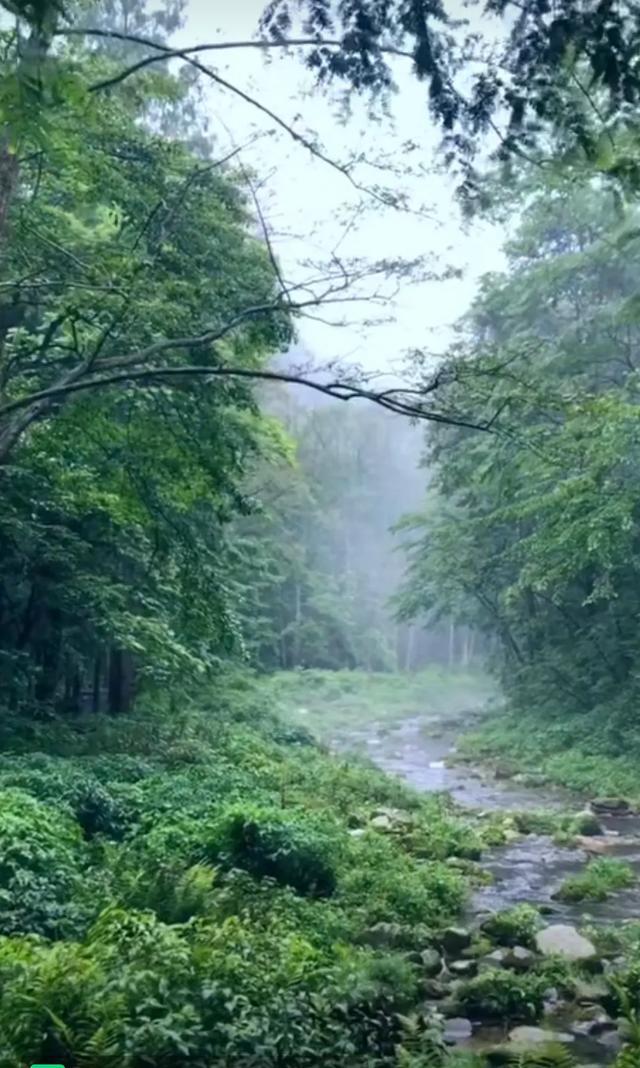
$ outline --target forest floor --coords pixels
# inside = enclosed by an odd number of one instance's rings
[[[85,1064],[96,1068],[160,1068],[168,1064],[228,1068],[486,1068],[503,1062],[542,1068],[604,1064],[620,1055],[619,1068],[633,1068],[640,1053],[636,1008],[640,971],[640,925],[634,921],[640,852],[640,825],[635,814],[581,812],[585,799],[552,786],[496,777],[479,765],[450,762],[461,723],[496,697],[485,679],[436,673],[405,679],[305,672],[265,679],[235,673],[190,700],[148,699],[131,717],[33,721],[4,716],[0,773],[0,1066],[14,1068],[31,1063]],[[313,742],[310,726],[319,728],[323,744]]]

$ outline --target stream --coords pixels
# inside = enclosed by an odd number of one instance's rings
[[[350,732],[334,740],[335,748],[363,751],[383,770],[399,776],[419,791],[447,791],[460,806],[475,810],[517,811],[562,808],[566,811],[579,811],[583,804],[576,795],[550,786],[527,788],[509,780],[499,780],[481,767],[465,764],[447,766],[447,759],[455,753],[456,734],[445,725],[429,734],[430,725],[421,718],[413,718],[394,727],[371,725],[366,730]],[[526,901],[546,907],[551,923],[584,924],[612,924],[638,918],[638,887],[612,894],[605,902],[566,904],[553,900],[552,894],[567,877],[582,870],[589,856],[583,849],[558,846],[547,835],[527,835],[510,844],[486,850],[481,865],[493,875],[493,883],[475,890],[469,905],[469,919]],[[598,840],[606,848],[606,855],[623,859],[640,873],[640,816],[599,816],[605,833]],[[582,1063],[606,1064],[615,1056],[615,1044],[605,1039],[596,1040],[586,1037],[578,1039],[573,1048]],[[464,1040],[463,1045],[480,1048],[497,1039],[495,1029],[475,1028],[473,1038]],[[555,1026],[564,1021],[555,1019]]]

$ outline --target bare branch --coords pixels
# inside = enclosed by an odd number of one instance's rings
[[[160,62],[174,58],[181,58],[210,79],[264,114],[280,127],[296,142],[305,148],[315,157],[345,177],[354,188],[388,207],[392,203],[391,194],[387,197],[376,190],[360,184],[353,176],[349,168],[328,156],[315,144],[264,104],[224,78],[211,68],[193,58],[194,53],[218,48],[223,45],[202,45],[184,49],[173,49],[147,38],[117,32],[87,28],[83,29],[65,29],[57,31],[58,36],[93,36],[117,39],[139,44],[156,50],[158,54],[147,57],[110,78],[89,86],[92,93],[112,88],[142,68],[154,62]],[[309,39],[299,39],[309,44],[321,44]],[[394,49],[394,54],[412,56]],[[341,43],[335,40],[334,45],[339,47]],[[274,46],[283,47],[282,43],[278,42]],[[242,43],[236,43],[235,47],[241,47]],[[228,44],[223,47],[233,47]]]
[[[372,391],[348,382],[336,381],[324,383],[285,372],[227,367],[212,367],[205,365],[184,365],[180,366],[135,368],[106,375],[94,376],[42,390],[12,402],[0,409],[0,418],[19,410],[64,398],[75,393],[102,389],[112,385],[145,382],[150,385],[174,378],[202,377],[206,379],[233,378],[300,385],[341,401],[360,399],[367,400],[398,414],[422,420],[478,430],[488,430],[488,423],[478,423],[426,408],[417,401],[404,400],[402,395],[394,397],[388,393]],[[422,394],[419,390],[405,391],[407,396],[411,393]],[[430,387],[425,387],[424,394],[430,393]]]

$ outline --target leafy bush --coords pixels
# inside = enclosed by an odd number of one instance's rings
[[[184,1063],[199,1068],[311,1067],[321,1063],[347,1063],[355,1068],[397,1068],[399,1056],[440,1056],[436,1028],[420,1011],[422,974],[414,955],[429,944],[434,927],[451,923],[465,896],[465,877],[432,856],[459,850],[471,828],[444,799],[422,796],[364,763],[334,759],[283,734],[247,700],[238,725],[220,720],[213,703],[174,724],[142,715],[136,721],[82,722],[76,731],[51,725],[51,754],[25,752],[0,758],[0,932],[0,1064],[59,1063],[105,1068],[147,1068]],[[419,847],[410,834],[387,837],[372,831],[355,838],[348,833],[384,804],[411,812],[410,828],[420,831]],[[375,947],[365,935],[380,921],[399,936]],[[45,729],[34,738],[39,750],[47,748]],[[186,745],[172,754],[179,733]]]
[[[535,943],[535,935],[541,925],[540,914],[536,908],[527,904],[521,904],[496,913],[482,923],[482,931],[499,945],[509,947],[518,945],[531,948]]]
[[[317,896],[330,896],[336,888],[337,868],[344,843],[344,836],[340,834],[336,824],[298,811],[247,806],[233,807],[221,815],[214,825],[207,846],[207,852],[213,860],[220,860],[228,866],[241,868],[258,877],[269,877],[302,893]]]
[[[615,859],[602,857],[589,862],[582,873],[567,878],[553,896],[560,900],[567,902],[578,902],[583,900],[602,901],[613,891],[630,887],[635,881],[635,876],[631,867],[626,863]]]
[[[345,872],[340,883],[340,901],[361,916],[363,926],[384,922],[395,922],[412,925],[418,924],[437,925],[458,911],[466,897],[466,887],[460,875],[445,864],[437,861],[418,864],[404,853],[399,846],[370,832],[353,847],[352,855],[355,861]]]
[[[0,932],[7,934],[21,932],[38,934],[53,938],[73,935],[80,921],[82,911],[77,900],[69,900],[80,891],[82,854],[80,829],[67,817],[18,790],[5,790],[0,795]]]
[[[523,975],[510,971],[498,969],[488,969],[472,979],[461,982],[455,991],[456,1002],[465,1014],[476,1015],[482,1018],[511,1021],[535,1021],[543,1010],[544,993],[547,983],[543,977],[529,974]]]

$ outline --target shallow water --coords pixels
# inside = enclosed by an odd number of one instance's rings
[[[578,812],[586,799],[552,787],[527,788],[508,780],[497,780],[481,768],[466,764],[447,766],[447,759],[455,755],[455,736],[450,730],[428,734],[423,720],[411,719],[394,728],[371,726],[368,731],[354,732],[335,739],[335,746],[342,751],[355,748],[365,752],[379,767],[402,778],[418,790],[432,792],[447,791],[458,804],[476,810],[518,811],[561,808]],[[494,911],[525,901],[551,908],[550,922],[585,924],[608,924],[640,918],[640,896],[636,887],[611,895],[605,902],[565,904],[552,900],[553,893],[567,877],[580,871],[589,857],[584,850],[558,846],[546,835],[528,835],[508,845],[488,850],[482,857],[482,866],[494,876],[492,884],[474,891],[470,905],[471,916]],[[605,833],[606,855],[623,859],[634,867],[640,876],[640,816],[601,817]],[[616,1051],[607,1037],[573,1036],[570,1049],[582,1064],[605,1064],[614,1059]],[[474,1025],[473,1036],[461,1044],[479,1050],[506,1038],[504,1030]],[[562,1031],[562,1020],[545,1020]]]
[[[455,736],[451,733],[428,734],[422,719],[411,719],[394,728],[370,728],[368,732],[355,732],[335,740],[338,748],[363,748],[378,766],[403,778],[416,789],[431,792],[448,791],[458,804],[477,810],[519,811],[561,808],[578,811],[582,805],[581,799],[566,791],[552,787],[528,788],[507,780],[498,780],[478,767],[463,764],[447,766],[447,759],[455,754]],[[640,902],[637,886],[613,895],[605,902],[562,904],[552,900],[552,894],[567,877],[580,871],[587,860],[585,850],[556,846],[548,836],[529,835],[509,845],[488,850],[483,857],[483,865],[494,877],[494,884],[477,890],[472,901],[473,912],[493,911],[524,901],[553,906],[556,922],[614,922],[638,917]],[[624,859],[640,872],[640,816],[601,817],[607,840],[607,855]]]

